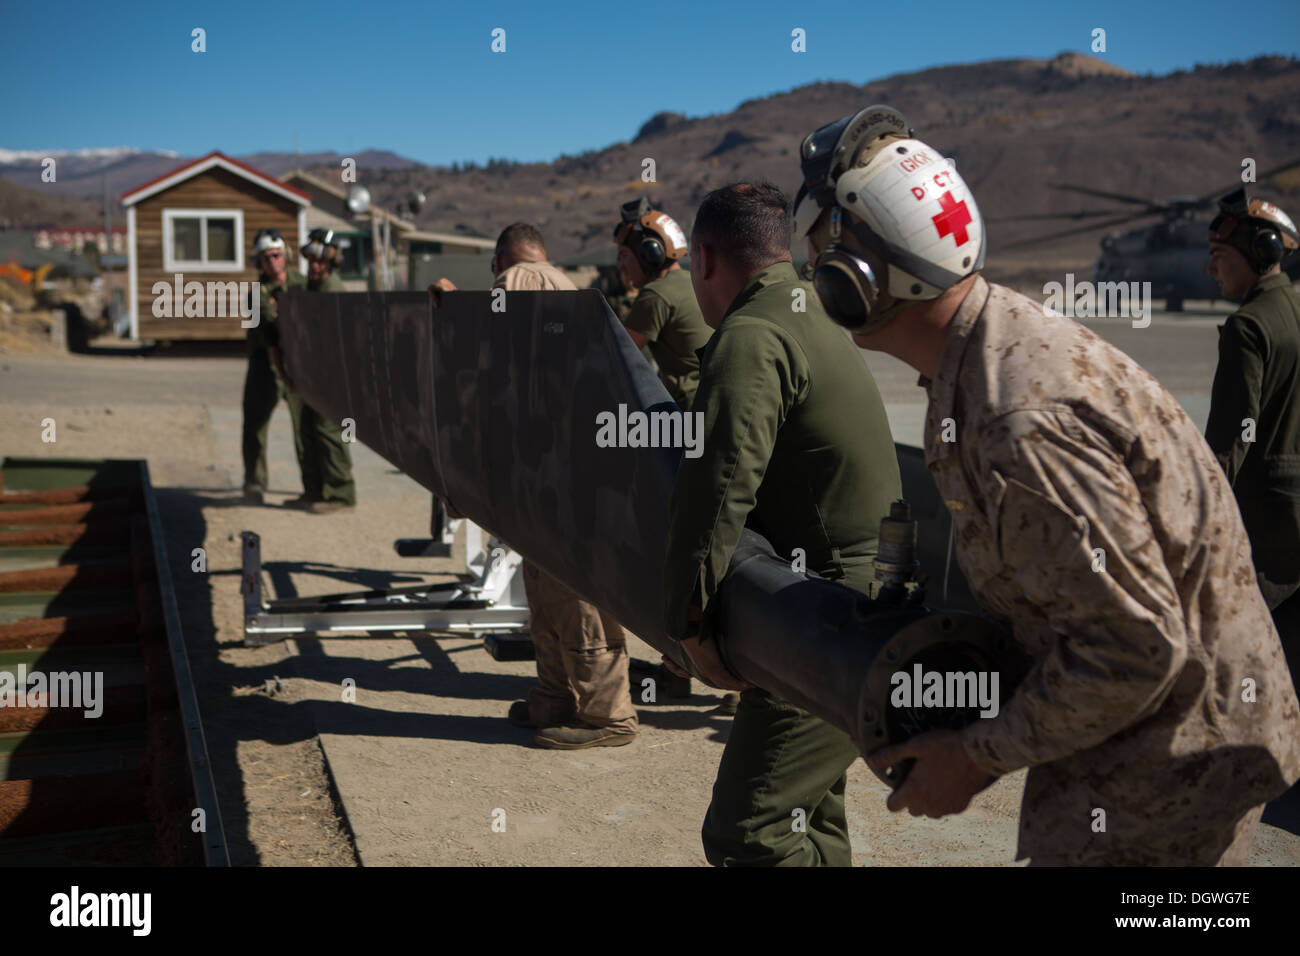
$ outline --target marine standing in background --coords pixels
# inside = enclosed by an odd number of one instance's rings
[[[305,494],[287,505],[302,508],[314,514],[322,514],[356,506],[356,492],[349,449],[343,439],[341,425],[306,405],[297,391],[289,391],[288,399],[292,411],[295,407],[302,452],[301,465]],[[343,245],[330,229],[316,228],[310,233],[308,242],[300,250],[308,264],[307,290],[328,293],[347,291],[335,273],[341,259]]]
[[[253,252],[259,271],[259,323],[247,331],[248,363],[243,395],[242,449],[244,468],[243,492],[245,503],[262,505],[268,481],[267,450],[267,431],[276,406],[281,398],[288,399],[287,377],[280,354],[278,330],[278,299],[285,289],[305,289],[306,281],[298,271],[287,269],[287,246],[280,232],[273,228],[263,228],[254,237]],[[303,452],[296,406],[290,401],[296,455],[302,468]]]
[[[692,286],[690,274],[679,265],[688,250],[686,237],[677,223],[663,212],[652,209],[644,198],[624,204],[621,209],[622,220],[614,231],[622,275],[638,293],[622,323],[639,349],[648,347],[659,369],[659,376],[673,399],[683,411],[689,410],[699,379],[699,359],[696,351],[706,344],[712,333],[702,316]]]
[[[688,251],[686,237],[676,222],[641,198],[621,205],[621,220],[614,230],[620,276],[634,295],[626,312],[620,317],[632,341],[652,360],[665,387],[679,408],[688,412],[699,382],[699,351],[713,334],[700,312],[689,273],[679,264]],[[660,674],[667,697],[690,697],[691,680],[666,670]],[[719,704],[718,713],[734,716],[739,703],[739,694],[728,690]]]
[[[1218,360],[1205,436],[1233,488],[1251,544],[1258,582],[1280,634],[1294,680],[1300,688],[1300,297],[1279,263],[1298,247],[1296,226],[1282,210],[1258,199],[1248,200],[1242,188],[1220,200],[1220,214],[1210,225],[1210,272],[1227,298],[1243,302],[1220,329]]]
[[[526,559],[522,565],[530,616],[529,632],[534,646],[539,683],[526,699],[513,702],[507,717],[516,726],[536,729],[534,744],[545,749],[580,749],[598,746],[621,746],[631,743],[638,731],[637,715],[631,701],[626,634],[619,622]],[[543,238],[538,228],[523,222],[509,225],[498,238],[491,265],[495,278],[492,288],[510,291],[577,291],[563,271],[548,262]],[[452,281],[441,277],[433,287],[445,292],[457,291]]]

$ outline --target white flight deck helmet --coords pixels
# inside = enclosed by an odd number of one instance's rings
[[[932,299],[984,265],[985,249],[984,224],[973,196],[951,161],[916,139],[900,113],[886,106],[872,106],[811,133],[801,147],[804,183],[796,200],[795,235],[808,238],[828,216],[829,242],[808,265],[814,285],[829,317],[857,334],[878,331],[911,301]]]
[[[281,233],[275,228],[268,227],[259,230],[254,238],[253,253],[255,257],[268,250],[278,250],[282,252],[287,252],[287,245]]]

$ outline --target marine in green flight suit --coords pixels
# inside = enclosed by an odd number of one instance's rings
[[[639,291],[622,321],[637,347],[649,350],[657,366],[661,380],[678,406],[684,410],[689,408],[699,382],[698,350],[710,339],[712,331],[705,322],[696,301],[689,273],[682,268],[679,261],[687,252],[686,236],[675,221],[661,211],[653,210],[643,198],[623,205],[621,212],[622,220],[613,234],[618,247],[620,273],[626,286]]]
[[[304,495],[296,504],[317,514],[356,505],[356,493],[350,454],[343,438],[341,424],[307,406],[298,393],[291,393],[290,402],[298,405],[298,418],[303,450],[301,459],[304,489]],[[308,264],[307,290],[326,293],[345,292],[343,284],[334,271],[341,258],[340,240],[329,229],[314,229],[301,251]]]
[[[716,331],[701,352],[700,381],[691,412],[703,414],[704,436],[700,458],[682,458],[671,498],[664,594],[665,627],[713,682],[725,670],[709,637],[714,600],[741,532],[746,525],[763,534],[781,555],[803,549],[808,569],[865,593],[872,583],[880,519],[902,491],[897,460],[881,396],[863,360],[824,313],[814,290],[796,276],[789,255],[790,213],[788,200],[774,186],[741,184],[712,192],[700,207],[691,241],[694,287],[704,318]],[[843,732],[758,688],[743,692],[719,769],[702,834],[707,859],[715,865],[849,865],[851,856],[844,805],[845,771],[860,753]],[[732,236],[757,236],[754,248],[736,248]]]
[[[660,378],[676,403],[684,410],[689,409],[699,384],[699,363],[698,352],[708,341],[713,331],[705,323],[696,302],[689,272],[676,265],[643,286],[623,323],[627,329],[644,337],[659,369]]]
[[[1282,209],[1258,199],[1248,200],[1243,189],[1220,200],[1220,215],[1211,223],[1209,270],[1227,298],[1241,300],[1241,307],[1220,327],[1219,360],[1214,379],[1205,436],[1232,485],[1250,541],[1259,586],[1274,618],[1294,680],[1300,688],[1300,298],[1280,264],[1283,257],[1300,246],[1295,225]]]
[[[267,433],[275,407],[281,398],[289,400],[291,394],[282,377],[277,321],[279,296],[287,289],[305,288],[307,282],[301,274],[286,267],[286,244],[280,233],[273,229],[262,229],[255,238],[253,251],[261,271],[259,279],[259,323],[247,331],[248,363],[243,395],[242,451],[244,467],[243,494],[248,503],[261,504],[268,480],[267,451]],[[289,401],[294,430],[295,449],[301,468],[303,451],[298,415],[293,402]]]

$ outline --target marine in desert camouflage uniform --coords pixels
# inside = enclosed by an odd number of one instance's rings
[[[1073,321],[1045,314],[1041,304],[981,278],[983,234],[978,208],[953,166],[908,133],[877,135],[846,157],[829,193],[813,180],[796,228],[811,240],[818,290],[832,316],[853,330],[858,345],[895,354],[921,372],[930,397],[925,429],[925,458],[954,520],[957,559],[983,605],[1012,622],[1016,641],[1035,659],[1032,669],[1000,712],[958,732],[936,731],[871,755],[876,768],[917,760],[888,805],[935,818],[965,809],[974,793],[992,777],[1029,767],[1021,814],[1018,855],[1040,864],[1193,865],[1244,864],[1263,805],[1300,776],[1300,710],[1269,613],[1255,580],[1250,545],[1230,488],[1213,454],[1173,397],[1133,360]],[[852,257],[869,266],[873,281],[856,280]]]

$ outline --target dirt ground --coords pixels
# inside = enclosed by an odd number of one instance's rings
[[[212,600],[213,584],[233,572],[236,592],[239,546],[205,525],[204,512],[225,508],[234,498],[226,473],[218,469],[213,430],[203,406],[123,403],[111,395],[103,405],[72,405],[43,401],[15,402],[6,390],[0,416],[0,446],[7,455],[40,457],[147,458],[166,529],[168,554],[219,795],[232,863],[239,865],[351,865],[357,859],[332,796],[319,744],[309,719],[299,710],[278,708],[273,718],[260,703],[269,700],[264,682],[287,661],[290,645],[243,648],[238,604],[224,607]],[[194,574],[190,556],[194,547],[206,548],[209,574]],[[40,421],[46,417],[55,419],[55,442],[41,442]]]
[[[526,693],[535,676],[532,662],[495,662],[475,639],[459,635],[414,640],[402,635],[293,640],[256,648],[243,646],[239,531],[254,530],[261,536],[265,579],[273,596],[332,592],[440,579],[463,568],[463,552],[439,561],[402,559],[393,552],[393,540],[427,533],[429,494],[362,446],[352,446],[361,504],[353,511],[317,517],[278,506],[300,491],[287,413],[282,405],[272,424],[268,505],[255,509],[238,503],[241,360],[236,357],[21,356],[0,354],[0,451],[9,455],[65,457],[142,457],[148,459],[164,520],[169,554],[232,859],[236,865],[703,865],[699,829],[730,720],[715,712],[719,693],[700,686],[689,700],[637,701],[642,733],[629,747],[567,753],[534,749],[529,734],[503,719],[510,702]],[[1004,778],[978,797],[967,814],[934,822],[886,812],[886,788],[858,761],[849,771],[848,802],[855,863],[862,865],[1012,865],[1023,773]],[[1272,827],[1261,827],[1251,862],[1276,865],[1300,864],[1300,836]],[[912,375],[879,370],[886,399],[923,398]],[[41,442],[43,418],[56,419],[57,441]],[[192,571],[192,550],[205,549],[207,572]],[[638,641],[633,657],[653,661],[658,655]],[[350,678],[356,699],[343,691]]]

